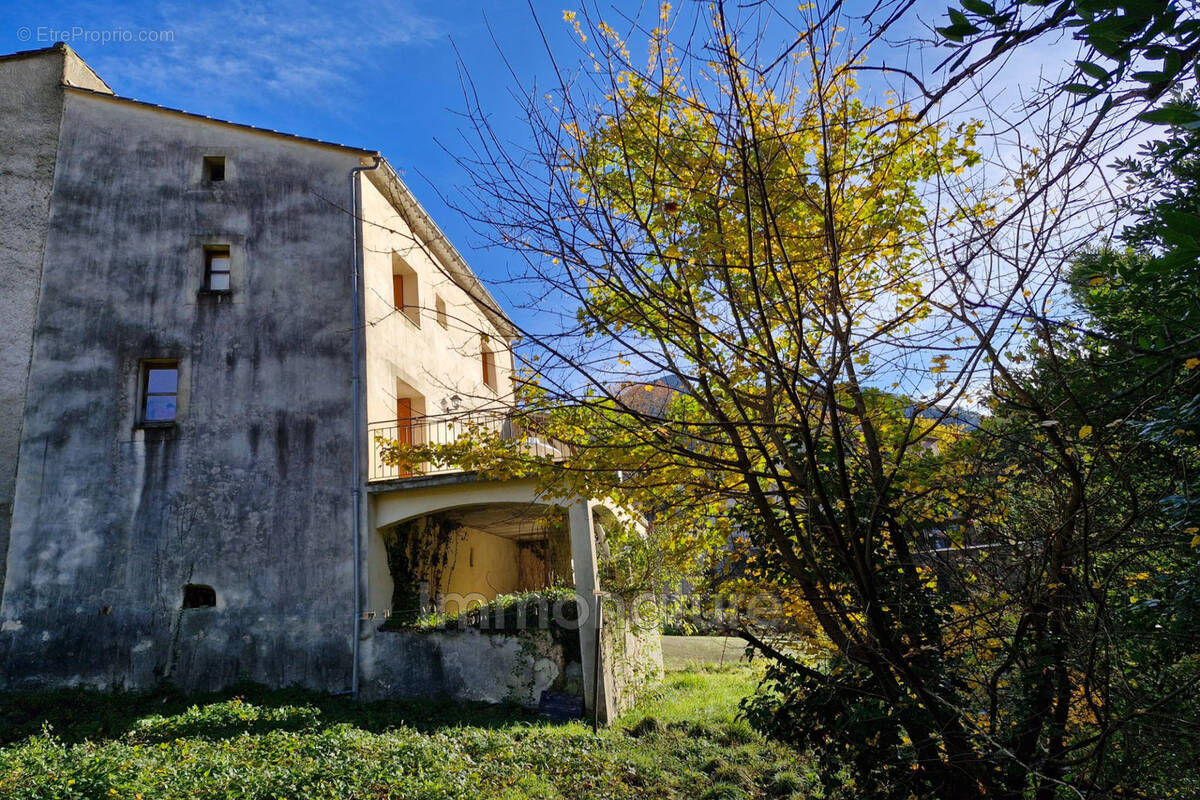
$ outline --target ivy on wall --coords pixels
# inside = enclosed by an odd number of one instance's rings
[[[407,624],[415,621],[429,609],[422,608],[422,600],[432,600],[443,585],[446,574],[452,567],[458,544],[466,537],[461,531],[461,525],[442,514],[431,514],[394,525],[383,536],[389,569],[394,583],[392,598],[392,619],[398,624]],[[422,586],[427,587],[423,597]]]

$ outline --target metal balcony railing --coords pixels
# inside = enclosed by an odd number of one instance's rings
[[[451,473],[461,471],[459,467],[426,463],[402,466],[387,463],[385,454],[393,442],[416,445],[442,445],[451,444],[472,432],[495,436],[504,440],[521,440],[521,449],[528,455],[558,459],[567,455],[567,445],[543,438],[528,430],[518,418],[502,411],[477,411],[473,412],[414,417],[406,420],[388,420],[368,424],[368,447],[370,455],[369,481],[385,481],[421,475]]]

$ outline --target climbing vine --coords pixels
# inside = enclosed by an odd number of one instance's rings
[[[429,587],[427,599],[432,600],[441,589],[444,577],[452,566],[458,543],[464,538],[460,525],[443,514],[432,514],[397,524],[385,532],[384,539],[389,569],[394,582],[391,617],[394,624],[412,624],[427,610],[422,608],[422,585]]]

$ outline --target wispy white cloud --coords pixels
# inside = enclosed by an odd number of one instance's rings
[[[303,0],[251,2],[236,1],[199,4],[166,1],[138,20],[138,27],[169,30],[174,40],[100,55],[104,75],[118,93],[154,100],[158,98],[204,98],[205,113],[221,113],[223,108],[241,106],[258,97],[300,105],[329,106],[353,91],[360,77],[370,71],[392,69],[404,62],[403,48],[427,44],[446,35],[442,21],[414,9],[410,1],[325,3]]]

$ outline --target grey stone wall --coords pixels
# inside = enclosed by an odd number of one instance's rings
[[[473,629],[418,631],[391,631],[374,622],[364,626],[364,656],[360,690],[363,699],[397,698],[492,703],[513,703],[536,709],[544,690],[582,695],[584,691],[579,646],[568,646],[580,634],[574,629],[527,628],[517,631],[492,631]],[[662,678],[661,635],[654,616],[636,617],[633,610],[617,610],[618,600],[606,604],[607,619],[602,638],[603,666],[606,674],[602,691],[611,692],[614,716],[627,711],[644,691]]]
[[[439,699],[463,702],[514,703],[530,708],[536,708],[544,690],[582,694],[581,666],[577,655],[572,661],[559,640],[550,630],[533,629],[512,633],[485,632],[475,629],[452,631],[375,631],[371,641],[370,657],[364,661],[360,692],[364,699],[400,698],[413,699]]]
[[[138,689],[166,679],[189,689],[213,688],[240,678],[337,690],[349,687],[352,604],[351,388],[352,270],[349,170],[359,162],[356,153],[293,141],[66,90],[33,344],[0,622],[0,686],[81,685]],[[179,420],[170,430],[138,429],[139,363],[146,358],[178,358],[181,370]],[[226,243],[233,249],[234,285],[231,297],[201,296],[204,243]],[[185,583],[210,584],[218,595],[215,609],[180,609]],[[212,154],[226,155],[228,179],[219,185],[201,182],[201,159]]]
[[[612,707],[617,715],[629,710],[645,690],[661,680],[663,673],[661,631],[653,601],[626,602],[618,598],[606,599],[602,640],[602,667],[609,675],[603,686],[614,693]]]

